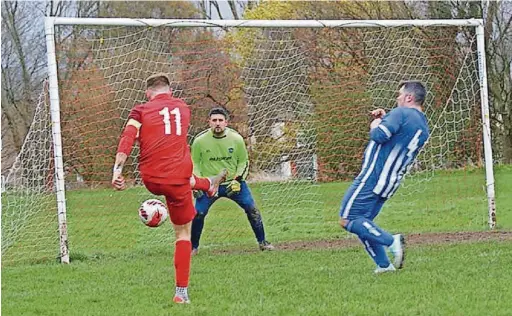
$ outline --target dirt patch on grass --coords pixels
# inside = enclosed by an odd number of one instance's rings
[[[512,231],[488,231],[484,232],[465,232],[443,233],[417,233],[405,235],[407,246],[422,245],[448,244],[457,243],[491,241],[512,241]],[[304,241],[280,243],[281,244],[275,245],[281,250],[316,249],[345,248],[357,246],[360,244],[359,240],[354,238],[346,238],[344,239],[323,240],[315,241]]]
[[[512,231],[484,231],[482,232],[462,232],[440,233],[417,233],[405,234],[407,247],[413,246],[430,245],[450,244],[495,241],[512,241]],[[283,242],[275,244],[276,250],[281,251],[303,250],[322,249],[340,249],[360,246],[359,240],[353,236],[349,236],[345,238],[326,240],[304,241]],[[212,250],[212,253],[219,254],[227,254],[259,252],[258,248],[255,247],[248,249],[233,248]]]

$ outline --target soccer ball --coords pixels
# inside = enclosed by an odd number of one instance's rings
[[[168,216],[168,212],[166,207],[164,203],[157,199],[150,199],[143,202],[138,210],[140,219],[146,226],[153,227],[157,227],[164,223]]]

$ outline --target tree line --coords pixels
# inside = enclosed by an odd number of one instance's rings
[[[203,127],[206,109],[214,105],[226,106],[233,114],[235,126],[246,136],[259,135],[253,147],[256,161],[278,163],[285,152],[293,157],[293,149],[269,139],[270,126],[253,120],[256,102],[259,110],[279,103],[285,111],[281,120],[292,122],[288,128],[293,135],[304,131],[304,117],[286,113],[308,113],[309,102],[315,103],[323,121],[319,129],[325,128],[317,142],[331,146],[310,149],[323,154],[324,168],[333,174],[351,175],[353,162],[359,156],[365,130],[355,130],[349,135],[338,135],[329,129],[333,126],[354,126],[357,120],[366,128],[365,108],[358,108],[347,102],[339,102],[340,96],[324,87],[344,84],[345,99],[364,98],[363,82],[381,82],[376,69],[369,72],[364,68],[372,64],[359,46],[372,39],[367,36],[354,41],[364,33],[356,31],[336,32],[312,30],[300,30],[293,33],[268,33],[257,35],[266,38],[280,36],[272,42],[283,47],[260,47],[259,55],[263,51],[275,54],[280,50],[291,54],[285,58],[259,58],[256,44],[246,42],[252,36],[244,36],[243,32],[219,38],[213,31],[163,31],[170,34],[154,34],[156,30],[149,30],[139,36],[159,38],[165,35],[189,44],[188,49],[200,49],[216,51],[210,68],[204,70],[196,56],[180,54],[179,47],[160,47],[161,41],[148,42],[155,47],[146,47],[146,51],[170,51],[175,60],[153,60],[158,65],[168,64],[181,69],[180,86],[174,87],[176,92],[194,105],[197,130]],[[498,161],[512,164],[512,2],[490,2],[484,6],[479,2],[454,1],[446,2],[348,2],[294,3],[267,1],[232,1],[224,2],[203,0],[195,2],[134,2],[128,1],[40,2],[2,1],[2,148],[3,173],[7,171],[21,147],[32,120],[39,93],[46,74],[46,55],[42,17],[46,15],[86,17],[271,19],[378,19],[461,18],[484,17],[486,25],[486,50],[494,153]],[[93,45],[106,45],[110,30],[104,29],[91,34],[84,27],[64,28],[55,34],[57,46],[63,48],[59,57],[64,68],[59,71],[59,79],[66,94],[62,95],[64,143],[68,144],[72,168],[85,168],[102,159],[111,160],[111,152],[90,142],[120,124],[110,123],[92,132],[73,133],[94,119],[85,115],[92,103],[105,108],[95,109],[106,114],[110,111],[123,118],[134,99],[143,99],[143,95],[128,86],[131,77],[144,76],[119,68],[107,77],[90,59]],[[289,93],[282,94],[282,100],[265,99],[269,94],[266,79],[272,76],[272,68],[278,67],[286,73],[286,68],[298,66],[302,70],[296,76],[302,77]],[[98,46],[95,58],[133,69],[143,69],[145,65],[136,65],[144,55],[145,50],[132,45],[127,52],[109,57],[110,52]],[[480,141],[476,119],[470,119],[465,133],[451,149],[455,154],[467,151],[477,161],[482,149],[473,143]],[[446,63],[433,70],[437,78],[436,95],[443,96],[443,86],[452,84],[452,64]],[[309,51],[308,61],[293,59],[293,50]],[[436,39],[440,33],[434,29],[425,31],[423,45],[428,45],[428,38]],[[454,46],[447,45],[438,50],[440,55],[455,56]],[[286,80],[280,80],[273,89],[287,92]],[[80,170],[81,174],[89,174],[104,178],[97,170]],[[117,140],[115,135],[101,146],[112,147]],[[296,47],[285,47],[289,38],[298,39]],[[339,153],[332,151],[333,140],[339,141]],[[89,37],[104,39],[86,44],[83,39]],[[393,95],[384,93],[380,99],[393,99]],[[312,78],[305,67],[316,70]],[[252,91],[246,85],[247,77],[251,79]],[[142,80],[134,85],[142,92]],[[247,70],[241,74],[240,62]],[[343,163],[335,155],[344,155]],[[76,89],[77,82],[85,95]],[[433,56],[421,55],[427,60]],[[258,157],[258,152],[268,154]]]

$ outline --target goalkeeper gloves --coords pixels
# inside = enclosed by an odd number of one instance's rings
[[[199,190],[193,190],[193,197],[196,199],[198,199],[204,195],[204,192]]]
[[[226,194],[229,198],[230,197],[233,195],[239,194],[241,189],[241,184],[239,180],[235,179],[233,179],[228,185],[226,189]]]

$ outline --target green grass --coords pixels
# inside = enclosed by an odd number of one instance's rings
[[[46,246],[51,254],[47,260],[22,252],[25,248],[15,247],[2,256],[2,315],[308,315],[507,315],[512,309],[512,276],[509,271],[512,260],[512,241],[479,242],[445,245],[415,246],[409,249],[406,269],[396,274],[373,276],[373,264],[361,247],[334,250],[317,249],[268,253],[240,252],[218,255],[217,248],[255,248],[255,242],[244,214],[230,201],[219,201],[208,216],[200,255],[194,258],[191,285],[192,306],[175,306],[171,304],[173,288],[172,231],[169,224],[153,230],[143,226],[137,218],[135,205],[149,196],[142,189],[131,189],[118,194],[109,189],[68,192],[68,224],[72,263],[67,265],[56,264],[57,247]],[[479,169],[460,172],[442,172],[428,182],[410,183],[387,203],[377,221],[383,228],[407,233],[424,232],[487,231],[486,199],[483,192],[484,174]],[[275,184],[260,184],[251,186],[256,199],[261,206],[269,239],[277,245],[286,241],[343,238],[348,236],[337,227],[339,202],[349,183],[330,183],[312,188],[311,202],[300,205],[292,204],[293,199],[277,196]],[[496,167],[496,197],[499,229],[512,231],[512,166]],[[40,231],[32,236],[48,235]],[[5,261],[12,258],[20,258],[15,262]]]
[[[54,209],[56,205],[56,200],[55,195],[33,194],[27,191],[26,192],[6,193],[2,193],[2,210],[1,214],[2,224],[2,259],[4,262],[22,258],[26,258],[22,260],[36,262],[42,260],[49,254],[49,248],[52,246],[57,247],[58,243],[57,225],[57,213]],[[30,238],[24,238],[26,232],[30,232]],[[56,258],[56,254],[53,250],[52,255]],[[9,250],[4,254],[4,248]]]
[[[148,243],[157,248],[166,247],[174,241],[171,225],[167,224],[157,229],[147,229],[137,218],[137,206],[150,196],[144,188],[132,188],[122,192],[115,192],[110,189],[82,190],[66,192],[69,242],[72,257],[115,255],[147,248]],[[387,202],[377,220],[379,224],[393,231],[412,232],[479,231],[487,229],[487,201],[483,190],[485,177],[482,169],[439,173],[429,181],[418,183],[407,181],[399,193]],[[340,238],[347,235],[337,227],[339,203],[349,182],[315,185],[280,185],[273,183],[261,183],[250,186],[262,212],[268,237],[273,242]],[[255,241],[243,211],[232,201],[221,199],[212,208],[206,220],[205,229],[202,239],[202,248],[209,249],[232,247],[254,247]],[[3,265],[21,261],[36,262],[47,260],[54,261],[58,254],[56,210],[40,212],[30,220],[39,228],[24,229],[30,236],[19,238],[16,244],[3,255]],[[512,229],[512,199],[507,192],[512,192],[512,166],[496,167],[496,177],[498,220],[498,229]],[[3,211],[10,214],[25,213],[25,205],[21,205]],[[298,204],[295,196],[298,192],[310,194]],[[23,236],[20,231],[16,236]]]
[[[191,285],[192,304],[188,306],[175,306],[171,303],[173,286],[173,275],[170,250],[156,253],[134,253],[130,256],[77,262],[68,266],[54,265],[36,265],[4,269],[2,287],[2,315],[263,315],[501,315],[505,315],[512,310],[512,276],[509,271],[512,260],[512,243],[492,242],[443,246],[432,246],[409,249],[407,268],[395,274],[374,276],[372,272],[373,266],[362,249],[291,251],[264,253],[217,255],[202,254],[194,258]]]

